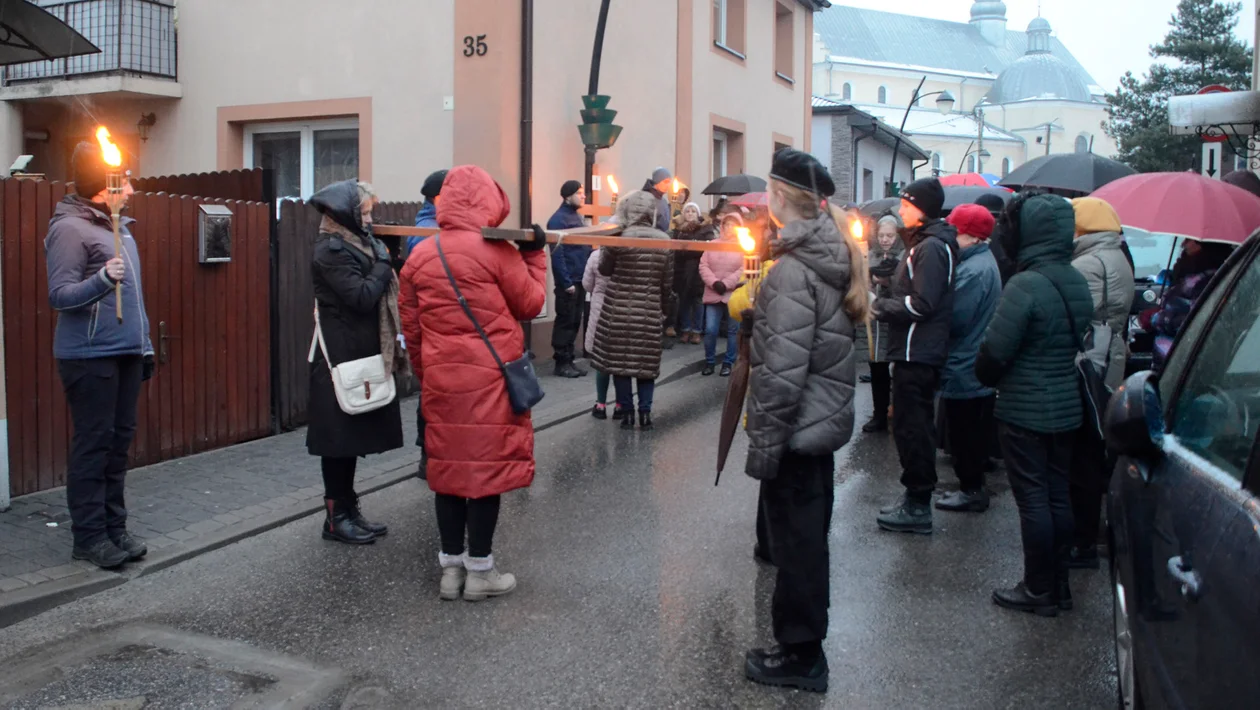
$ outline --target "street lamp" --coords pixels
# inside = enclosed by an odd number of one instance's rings
[[[977,150],[969,150],[963,156],[959,166],[958,173],[962,173],[965,162],[968,157],[974,154],[976,155],[981,164],[993,156],[987,149],[981,148]],[[981,165],[978,163],[976,172],[981,172]]]
[[[920,100],[932,96],[937,96],[936,105],[941,115],[948,115],[952,110],[956,102],[954,97],[948,90],[919,94],[927,77],[925,75],[916,89],[907,107],[895,142],[888,184],[888,190],[890,194],[896,184],[895,175],[901,139],[911,110]]]

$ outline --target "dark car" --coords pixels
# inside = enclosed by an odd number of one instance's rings
[[[1108,445],[1119,458],[1110,489],[1107,520],[1112,576],[1115,592],[1115,635],[1121,699],[1123,708],[1239,708],[1260,706],[1260,482],[1260,258],[1260,237],[1255,236],[1221,268],[1191,313],[1158,377],[1150,371],[1131,375],[1109,403],[1106,419]]]

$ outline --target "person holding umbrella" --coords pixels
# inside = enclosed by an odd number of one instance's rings
[[[754,682],[823,692],[827,687],[829,671],[821,644],[827,633],[830,565],[827,539],[834,495],[834,453],[851,439],[854,420],[853,402],[855,379],[854,324],[865,320],[869,306],[867,277],[861,248],[841,225],[848,221],[822,206],[835,191],[833,180],[816,158],[789,148],[775,154],[770,177],[769,213],[781,232],[769,245],[776,262],[761,281],[754,305],[747,434],[749,439],[746,473],[759,481],[772,559],[778,568],[771,614],[777,646],[747,652],[744,673]]]
[[[1173,267],[1170,287],[1163,293],[1160,305],[1147,309],[1139,315],[1138,324],[1143,330],[1156,335],[1153,350],[1153,369],[1160,373],[1176,337],[1193,307],[1210,282],[1212,277],[1235,249],[1235,245],[1186,239],[1183,243],[1182,252]]]

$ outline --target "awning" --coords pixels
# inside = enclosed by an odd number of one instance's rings
[[[64,22],[40,7],[26,0],[0,0],[0,65],[7,65],[97,53],[101,50]]]

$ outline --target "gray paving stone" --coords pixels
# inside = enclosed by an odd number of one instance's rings
[[[50,581],[50,578],[36,572],[19,575],[16,578],[26,582],[27,584],[34,585]]]
[[[187,527],[187,531],[200,535],[208,534],[223,528],[224,524],[215,520],[211,519],[195,523]]]
[[[167,533],[167,537],[178,542],[184,542],[197,537],[197,535],[185,529],[181,529]]]
[[[61,566],[40,570],[40,574],[47,577],[52,580],[56,580],[80,574],[84,574],[87,570],[74,564],[65,564]]]
[[[176,541],[164,535],[157,536],[146,538],[142,541],[150,548],[155,550],[164,548],[176,543]]]
[[[0,593],[5,592],[9,592],[29,586],[29,583],[17,577],[0,577]]]
[[[242,520],[238,515],[230,513],[226,513],[214,516],[214,520],[225,525],[230,525],[238,523]]]

